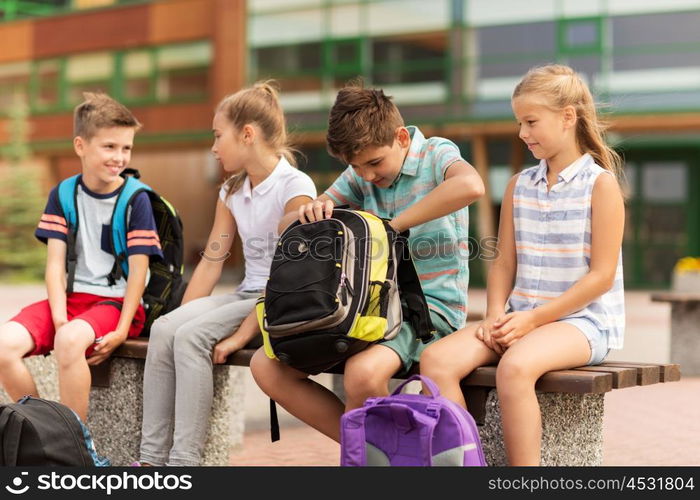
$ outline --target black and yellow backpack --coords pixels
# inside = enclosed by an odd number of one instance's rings
[[[278,242],[264,296],[258,300],[256,308],[266,354],[306,373],[316,374],[328,369],[378,341],[396,337],[404,320],[412,322],[418,339],[427,343],[434,333],[427,306],[407,244],[407,232],[399,234],[384,220],[366,212],[335,208],[331,218],[305,224],[295,222],[284,231]]]

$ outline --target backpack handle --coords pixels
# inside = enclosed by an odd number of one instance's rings
[[[368,463],[366,435],[365,429],[368,417],[376,411],[379,405],[389,410],[390,420],[383,420],[388,425],[393,425],[397,432],[402,434],[411,431],[416,425],[419,430],[418,437],[419,444],[418,451],[414,458],[418,459],[423,466],[432,465],[432,446],[433,438],[438,419],[436,415],[423,415],[403,403],[390,402],[385,398],[383,402],[379,402],[377,406],[366,406],[352,410],[342,415],[341,420],[341,466],[391,465],[387,463]]]
[[[396,395],[400,393],[408,383],[416,380],[420,380],[425,388],[429,389],[430,395],[426,397],[436,398],[441,395],[438,386],[429,378],[425,376],[416,374],[418,375],[413,375],[404,381],[393,391],[392,395]]]

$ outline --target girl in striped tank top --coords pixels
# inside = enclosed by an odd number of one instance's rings
[[[484,321],[456,332],[429,346],[420,357],[421,372],[437,382],[443,395],[466,407],[458,382],[479,366],[497,364],[497,383],[507,457],[511,465],[539,465],[541,456],[541,415],[535,391],[535,381],[546,372],[602,362],[611,348],[622,348],[624,328],[624,299],[621,250],[624,222],[624,202],[618,180],[621,164],[619,156],[606,145],[591,93],[580,77],[569,66],[549,65],[530,70],[516,87],[512,99],[512,107],[520,128],[519,135],[540,163],[515,175],[508,184],[501,208],[497,256],[490,269],[487,287],[487,313]]]

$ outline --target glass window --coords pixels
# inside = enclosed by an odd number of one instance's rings
[[[61,64],[61,60],[44,60],[36,63],[36,77],[34,101],[34,106],[38,109],[45,109],[55,107],[60,104],[60,92]]]
[[[557,45],[556,38],[556,24],[552,22],[533,23],[499,26],[490,26],[478,28],[476,34],[477,52],[484,58],[491,56],[508,56],[526,53],[545,54],[555,54]]]
[[[0,66],[0,113],[4,113],[14,105],[19,100],[24,100],[28,97],[27,92],[29,88],[31,66],[29,62],[23,62],[21,63],[6,64]]]
[[[688,68],[700,66],[700,50],[695,49],[690,51],[656,52],[615,53],[612,57],[612,65],[614,71],[654,70],[664,68]]]
[[[122,64],[123,70],[123,82],[122,95],[128,101],[147,99],[152,97],[153,89],[152,78],[154,71],[154,60],[152,52],[147,50],[139,50],[130,52],[124,55]]]
[[[685,246],[687,239],[686,233],[687,223],[687,208],[683,205],[667,205],[663,206],[655,205],[644,206],[641,216],[642,224],[640,236],[647,244],[651,243],[658,244],[671,244]]]
[[[303,72],[316,71],[321,70],[322,62],[322,47],[320,42],[313,42],[315,43],[258,48],[253,53],[255,59],[257,71],[260,75],[273,75],[279,73]]]
[[[189,98],[202,97],[207,94],[209,82],[209,67],[211,60],[211,46],[207,41],[193,44],[169,46],[160,48],[156,55],[158,76],[157,85],[157,99],[164,101],[181,98]]]
[[[66,79],[68,94],[68,103],[71,105],[77,104],[83,100],[83,92],[99,92],[110,93],[110,84],[113,73],[113,58],[112,54],[106,53],[96,53],[70,57],[66,61]]]
[[[253,50],[254,68],[254,80],[274,78],[278,81],[283,92],[318,91],[322,88],[321,70],[322,66],[322,46],[320,42],[313,43],[260,48]]]
[[[612,35],[614,50],[625,47],[635,47],[647,45],[658,45],[688,43],[697,44],[699,40],[698,31],[700,24],[700,11],[690,12],[661,13],[648,15],[640,15],[611,17]]]
[[[661,248],[655,248],[647,249],[643,252],[642,273],[642,278],[646,284],[662,286],[667,284],[672,273],[673,268],[678,259],[684,256],[684,251],[678,247],[663,247]]]
[[[563,42],[566,48],[594,47],[598,45],[600,37],[599,22],[595,20],[583,21],[565,22],[563,28]]]
[[[380,85],[389,84],[429,82],[446,82],[446,66],[448,54],[448,33],[435,33],[433,34],[417,34],[372,40],[372,58],[373,70],[372,75],[373,83]]]
[[[648,201],[667,202],[685,202],[687,198],[687,188],[688,184],[687,173],[687,168],[685,164],[681,162],[650,162],[643,164],[642,177],[642,192],[644,199]]]

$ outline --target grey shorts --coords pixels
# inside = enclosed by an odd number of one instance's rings
[[[588,341],[591,351],[591,355],[587,365],[596,365],[602,363],[607,356],[610,350],[608,347],[608,336],[606,331],[598,328],[595,323],[588,319],[579,317],[580,318],[567,318],[558,320],[572,325],[576,327],[584,334]]]

